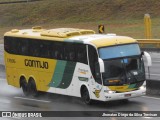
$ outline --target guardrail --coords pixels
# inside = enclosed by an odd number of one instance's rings
[[[138,42],[141,48],[160,48],[160,39],[137,39]]]
[[[160,52],[160,39],[137,39],[138,42],[142,51],[148,51],[152,52],[152,51],[156,52]]]

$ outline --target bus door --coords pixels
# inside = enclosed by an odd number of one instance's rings
[[[90,45],[88,45],[88,50],[89,64],[91,72],[90,87],[91,91],[94,93],[96,98],[100,97],[99,96],[99,94],[101,87],[100,85],[102,84],[101,76],[100,71],[98,65],[99,67],[98,61],[98,57],[96,49],[92,46]]]

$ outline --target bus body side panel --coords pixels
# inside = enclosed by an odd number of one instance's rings
[[[22,76],[26,77],[27,82],[31,76],[34,80],[35,80],[37,88],[40,91],[55,93],[60,94],[68,95],[72,96],[81,97],[80,90],[82,85],[86,85],[89,91],[91,99],[100,100],[104,99],[103,98],[101,87],[102,86],[97,83],[96,83],[91,73],[90,68],[88,65],[81,63],[77,62],[66,62],[68,61],[49,59],[32,57],[26,56],[28,57],[16,55],[12,55],[5,52],[6,59],[5,60],[6,64],[7,78],[9,84],[14,86],[16,87],[20,87],[19,82],[20,77]],[[47,63],[47,67],[44,67],[44,62]],[[12,59],[8,62],[7,63],[7,59]]]
[[[18,76],[17,75],[17,68],[16,70],[17,66],[16,68],[17,64],[17,61],[14,56],[9,54],[6,52],[4,52],[5,57],[5,61],[6,75],[7,80],[8,84],[16,87],[20,87],[19,83],[17,83]]]
[[[85,85],[87,88],[90,95],[90,98],[96,100],[104,100],[104,94],[102,89],[102,85],[101,85],[96,82],[95,81],[91,72],[89,65],[88,65],[81,63],[77,63],[75,69],[72,81],[69,88],[67,89],[69,94],[69,95],[74,96],[81,97],[81,95],[80,90],[82,85]]]
[[[6,71],[6,73],[8,84],[12,85],[16,87],[20,87],[20,81],[19,81],[21,76],[23,76],[25,77],[27,82],[28,82],[29,78],[33,78],[35,80],[37,88],[40,91],[47,91],[49,89],[48,85],[51,80],[53,74],[55,69],[56,61],[57,60],[52,59],[48,59],[32,57],[26,56],[12,55],[6,52],[5,53]]]
[[[76,66],[75,67],[72,79],[72,81],[68,89],[67,90],[69,95],[74,96],[81,97],[80,91],[81,87],[82,82],[83,83],[87,85],[88,87],[88,82],[90,78],[89,66],[85,64],[77,62]]]

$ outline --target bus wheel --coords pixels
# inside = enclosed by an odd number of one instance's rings
[[[21,79],[20,84],[20,85],[22,88],[23,92],[25,96],[28,96],[28,88],[27,83],[25,79],[26,78]]]
[[[31,96],[35,96],[33,97],[37,96],[38,92],[36,87],[36,83],[35,83],[34,79],[31,78],[28,83],[28,94]]]
[[[91,101],[88,90],[86,87],[83,87],[81,91],[81,97],[84,103],[90,105],[92,103],[92,99]]]

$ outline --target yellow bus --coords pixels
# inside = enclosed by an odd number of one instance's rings
[[[107,101],[125,99],[145,95],[146,89],[145,74],[144,63],[142,57],[143,55],[147,55],[148,65],[149,66],[151,62],[151,59],[148,53],[144,52],[141,52],[138,44],[136,40],[132,38],[124,36],[118,36],[114,34],[97,34],[92,30],[83,29],[67,28],[61,28],[51,29],[47,30],[40,27],[33,27],[32,29],[28,29],[22,30],[14,29],[4,34],[4,51],[6,72],[6,76],[8,84],[22,89],[25,95],[30,95],[35,96],[40,91],[66,95],[71,96],[81,97],[86,104],[90,104],[92,100]]]

